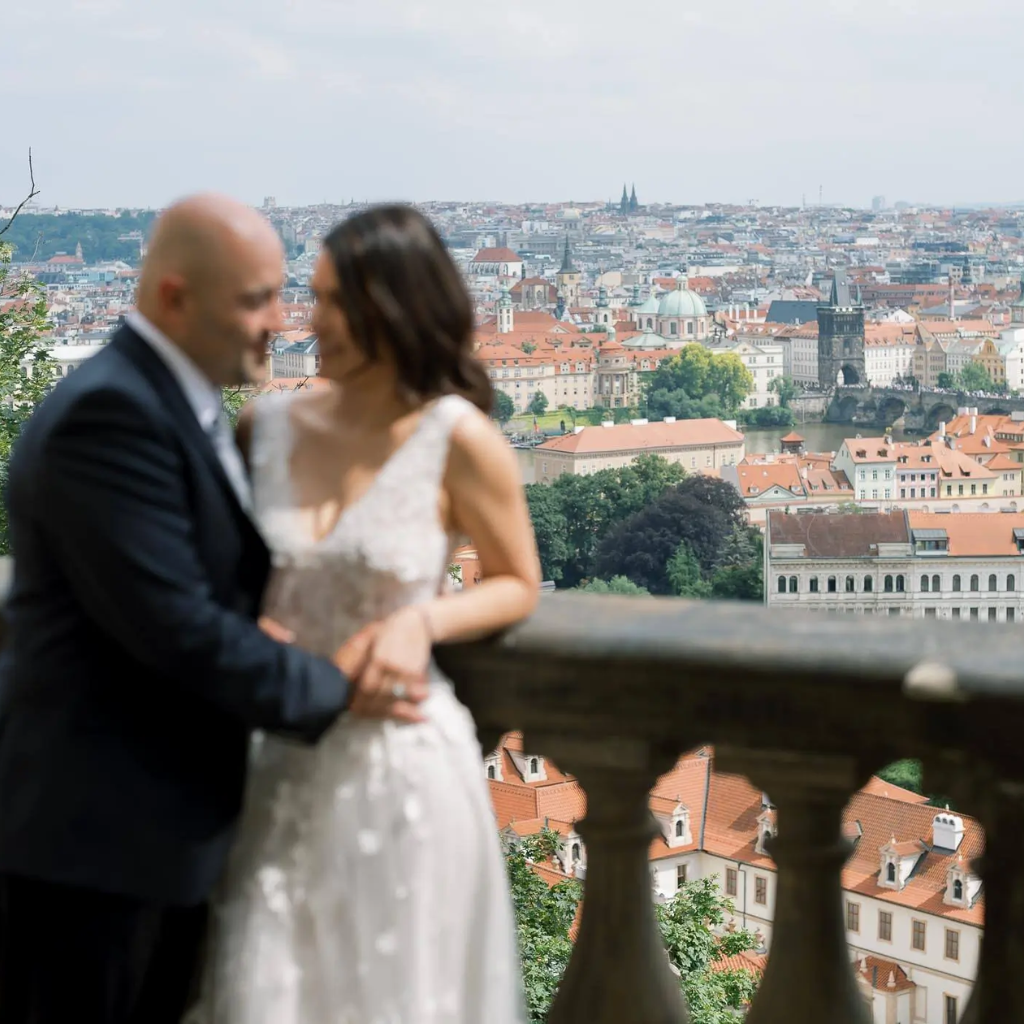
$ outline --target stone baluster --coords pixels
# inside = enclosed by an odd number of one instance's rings
[[[983,877],[985,901],[985,927],[975,986],[968,1006],[962,1018],[962,1024],[1002,1024],[1007,1021],[1024,1021],[1024,988],[1021,984],[1021,974],[1024,969],[1024,876],[1020,869],[1021,854],[1024,849],[1024,784],[997,782],[980,801],[980,817],[986,830],[986,848],[980,864],[971,866]]]
[[[586,843],[587,863],[583,909],[577,941],[547,1021],[551,1024],[682,1024],[689,1020],[678,977],[672,971],[656,923],[648,855],[657,828],[649,810],[648,795],[659,774],[671,767],[675,757],[656,758],[649,743],[609,740],[582,744],[532,734],[528,739],[529,749],[542,750],[563,769],[577,775],[587,794],[587,818],[576,826]]]
[[[858,788],[859,774],[854,758],[799,755],[795,753],[733,751],[717,748],[718,765],[722,770],[740,772],[767,792],[776,809],[778,834],[769,845],[777,870],[776,903],[768,964],[747,1018],[747,1024],[822,1024],[870,1024],[870,1013],[857,988],[846,941],[841,880],[842,867],[851,850],[841,833],[842,812],[851,794]]]

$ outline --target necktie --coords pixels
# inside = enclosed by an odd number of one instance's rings
[[[245,512],[251,512],[251,492],[247,474],[241,455],[235,441],[233,431],[225,413],[221,410],[220,414],[209,430],[209,436],[229,482]]]

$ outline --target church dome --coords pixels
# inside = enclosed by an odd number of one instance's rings
[[[648,315],[657,315],[660,308],[660,302],[652,293],[636,310],[637,314]]]
[[[661,299],[658,308],[658,316],[664,318],[691,317],[707,317],[707,309],[703,300],[697,293],[685,288],[678,288]]]

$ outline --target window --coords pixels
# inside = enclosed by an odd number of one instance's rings
[[[819,582],[817,577],[812,577],[809,582],[809,591],[812,593],[819,593]]]
[[[952,618],[957,619],[961,619],[961,608],[955,606],[952,610]]]
[[[921,584],[920,586],[921,592],[927,593],[930,589],[930,579],[927,575],[921,576]]]
[[[945,1007],[944,1012],[944,1024],[958,1024],[958,1009],[957,998],[947,995],[944,998]]]
[[[887,881],[891,883],[896,883],[896,866],[894,862],[890,862],[887,866]]]
[[[962,901],[963,897],[963,882],[959,879],[955,879],[953,886],[953,899],[957,901]]]
[[[767,879],[759,876],[755,878],[755,904],[764,905],[767,903]]]
[[[893,592],[893,587],[894,581],[892,575],[886,575],[884,578],[884,584],[883,588],[884,592],[889,593]]]
[[[941,580],[939,575],[933,575],[932,580],[932,591],[937,593],[941,591]]]
[[[675,824],[675,837],[683,837],[684,833],[684,825],[682,820],[678,820]]]
[[[487,779],[496,779],[496,771],[495,766],[489,765],[487,768]]]
[[[988,588],[989,592],[996,592],[998,588],[997,587],[997,578],[995,574],[990,574],[988,581]]]
[[[787,578],[781,575],[778,579],[778,592],[784,594],[787,592]]]
[[[847,901],[846,926],[848,931],[855,933],[859,933],[859,914],[860,908],[858,904]]]
[[[902,575],[897,575],[895,580],[896,584],[896,592],[902,593],[905,592],[905,577]]]
[[[953,576],[952,589],[955,593],[961,591],[961,578],[959,574]]]
[[[993,622],[997,621],[997,608],[988,608],[988,621]]]
[[[937,610],[933,607],[925,608],[924,614],[926,618],[937,618]]]
[[[971,620],[979,620],[979,610],[977,607],[969,608],[969,616]]]
[[[687,882],[687,865],[683,864],[677,866],[677,889],[681,889]]]
[[[789,578],[789,593],[798,593],[798,578],[794,576]]]
[[[827,583],[828,593],[837,593],[837,582],[836,577],[829,577]]]
[[[1011,623],[1015,621],[1015,610],[1012,608],[1008,608],[1006,611],[1006,615],[1005,620],[1007,623]]]
[[[851,576],[847,576],[845,582],[845,593],[855,593],[855,579]]]
[[[920,951],[925,951],[926,945],[925,941],[926,937],[926,923],[915,919],[912,923],[912,949]]]
[[[891,941],[892,937],[892,916],[891,912],[879,911],[878,932],[878,940]]]
[[[737,869],[727,867],[726,871],[725,890],[727,896],[736,896],[738,889],[737,883],[738,881],[738,874]]]
[[[1008,575],[1006,583],[1006,590],[1010,592],[1015,591],[1015,580],[1013,575]]]
[[[873,579],[869,576],[864,577],[864,584],[863,589],[865,593],[871,593],[873,590]]]
[[[539,762],[537,758],[532,758],[530,762],[530,772],[534,774],[539,773]]]
[[[970,577],[970,592],[978,592],[980,589],[980,582],[979,577],[976,573]]]

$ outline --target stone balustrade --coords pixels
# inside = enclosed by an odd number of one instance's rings
[[[439,648],[438,659],[475,715],[485,751],[507,730],[522,730],[527,749],[550,757],[561,769],[577,776],[587,793],[587,819],[578,826],[589,847],[585,905],[576,947],[549,1018],[551,1024],[676,1024],[688,1020],[683,998],[661,946],[652,907],[648,849],[654,829],[646,793],[683,751],[713,743],[717,764],[770,793],[777,810],[778,838],[772,843],[778,886],[771,956],[747,1020],[753,1024],[869,1024],[869,1010],[857,989],[846,945],[840,870],[849,851],[839,828],[843,806],[875,770],[902,757],[921,758],[929,790],[948,793],[980,819],[987,830],[984,877],[987,923],[977,982],[963,1020],[969,1024],[997,1024],[1024,1019],[1024,886],[1024,633],[1018,627],[785,611],[727,603],[558,594],[544,597],[534,618],[497,640]]]

